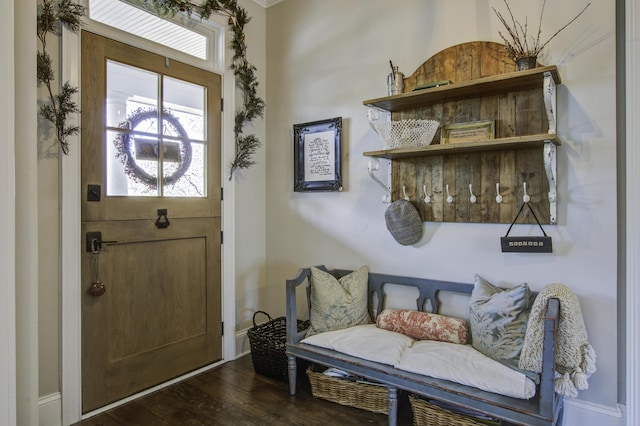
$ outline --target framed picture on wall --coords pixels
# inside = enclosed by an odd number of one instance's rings
[[[294,159],[294,191],[298,192],[313,191],[342,191],[341,153],[342,117],[337,117],[329,119],[293,125]]]

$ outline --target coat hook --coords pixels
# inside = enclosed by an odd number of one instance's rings
[[[472,204],[476,203],[477,199],[477,197],[473,194],[472,189],[472,184],[470,183],[469,185],[470,199],[469,199]]]
[[[453,202],[453,198],[450,193],[449,190],[449,186],[447,183],[446,187],[447,199],[446,198],[447,203],[451,203]]]
[[[427,193],[426,189],[426,185],[423,185],[423,190],[424,196],[423,200],[425,204],[427,204],[431,202],[431,198]]]
[[[524,191],[523,200],[524,203],[528,203],[530,201],[530,197],[527,192],[527,183],[525,182],[523,182],[523,187]]]
[[[406,192],[406,188],[403,184],[403,190],[404,200],[409,201],[410,201],[410,197],[409,197]]]
[[[500,193],[500,184],[498,183],[496,183],[496,201],[499,205],[501,203],[503,199]]]

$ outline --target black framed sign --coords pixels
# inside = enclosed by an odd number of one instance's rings
[[[337,117],[329,119],[293,125],[294,135],[294,191],[298,192],[311,191],[342,191],[341,162],[341,147],[342,117]]]

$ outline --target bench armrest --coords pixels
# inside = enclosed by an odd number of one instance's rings
[[[310,268],[299,269],[297,274],[294,278],[286,280],[286,343],[297,343],[303,338],[306,331],[298,332],[297,327],[298,322],[297,313],[297,288],[301,285],[306,283],[310,275]]]
[[[543,354],[540,391],[540,408],[542,413],[553,413],[556,398],[558,397],[555,392],[554,386],[555,380],[556,338],[556,332],[558,324],[560,309],[560,304],[558,299],[552,298],[548,300],[546,313],[544,323]]]

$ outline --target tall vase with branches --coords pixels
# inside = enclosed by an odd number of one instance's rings
[[[503,0],[506,6],[509,16],[509,21],[502,14],[492,7],[494,12],[507,31],[507,35],[499,32],[500,37],[503,39],[506,50],[518,64],[518,68],[522,70],[520,63],[527,64],[522,67],[526,67],[535,66],[535,60],[546,45],[562,31],[582,15],[591,4],[589,3],[572,19],[558,30],[544,42],[542,38],[542,22],[546,4],[546,0],[543,1],[536,36],[529,34],[528,21],[525,16],[524,24],[515,19],[510,6],[507,0]]]

